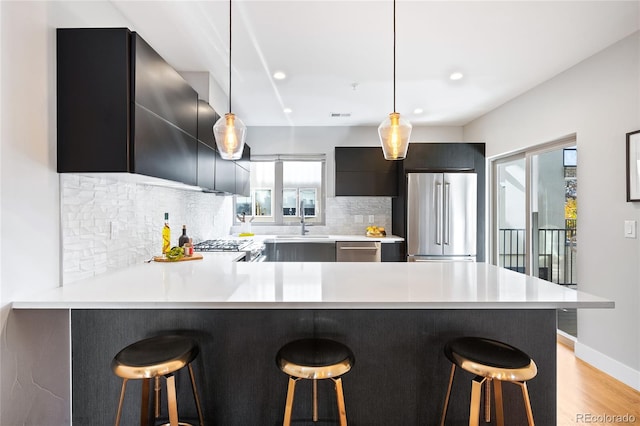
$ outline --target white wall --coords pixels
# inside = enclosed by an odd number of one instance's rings
[[[109,2],[44,2],[0,1],[1,120],[0,129],[0,254],[0,325],[2,329],[0,352],[0,402],[1,406],[0,425],[29,424],[60,425],[69,423],[69,382],[63,378],[68,375],[68,341],[56,333],[68,320],[68,314],[50,315],[46,321],[42,315],[11,312],[9,302],[28,294],[56,287],[60,282],[60,216],[58,176],[56,172],[55,79],[55,28],[67,26],[130,26]],[[29,345],[33,342],[41,342],[35,347]]]
[[[573,133],[577,134],[579,195],[578,220],[578,253],[577,268],[579,289],[614,300],[617,307],[611,310],[579,310],[577,355],[640,390],[640,244],[638,239],[624,239],[623,234],[623,220],[640,220],[640,204],[626,202],[625,181],[625,133],[640,129],[640,33],[636,33],[464,127],[465,141],[485,140],[488,157],[495,156],[554,140]]]

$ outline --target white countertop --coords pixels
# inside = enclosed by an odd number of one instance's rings
[[[13,302],[13,309],[207,309],[215,308],[230,309],[302,309],[306,308],[349,309],[532,309],[567,308],[613,308],[614,303],[605,299],[559,286],[549,282],[483,263],[457,262],[398,263],[394,262],[366,263],[288,262],[258,263],[232,262],[238,253],[204,253],[204,260],[169,263],[142,263],[125,269],[76,282]]]

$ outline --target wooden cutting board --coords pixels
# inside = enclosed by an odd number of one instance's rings
[[[191,256],[184,256],[178,260],[171,260],[162,256],[154,256],[153,260],[157,262],[177,262],[195,260],[201,260],[203,259],[203,255],[199,253],[195,253]]]

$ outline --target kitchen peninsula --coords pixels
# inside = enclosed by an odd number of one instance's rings
[[[613,308],[613,302],[484,263],[359,263],[291,262],[257,263],[233,262],[235,253],[205,253],[202,261],[139,264],[123,270],[87,279],[13,303],[13,310],[37,310],[70,311],[71,382],[72,424],[112,424],[121,383],[108,367],[115,352],[133,341],[172,329],[194,335],[202,345],[195,367],[207,423],[230,425],[274,425],[282,420],[286,391],[286,378],[275,365],[274,358],[279,346],[292,339],[308,336],[323,336],[342,341],[351,347],[357,360],[353,369],[343,378],[348,420],[352,425],[410,425],[437,424],[451,367],[441,351],[446,340],[463,335],[480,335],[509,342],[529,353],[538,365],[539,375],[529,383],[533,411],[537,424],[556,424],[556,308]],[[449,418],[450,424],[461,424],[467,414],[471,376],[457,374]],[[517,387],[505,386],[505,414],[517,424],[524,416]],[[319,382],[321,419],[335,418],[332,389]],[[308,417],[310,406],[307,386],[300,386],[293,418]],[[125,425],[136,422],[138,397],[129,396],[125,402]],[[179,399],[180,411],[193,414],[187,382],[181,383],[185,399]]]

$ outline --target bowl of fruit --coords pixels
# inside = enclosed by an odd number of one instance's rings
[[[386,232],[384,227],[378,226],[368,226],[366,229],[366,236],[373,237],[379,237],[386,236]]]

